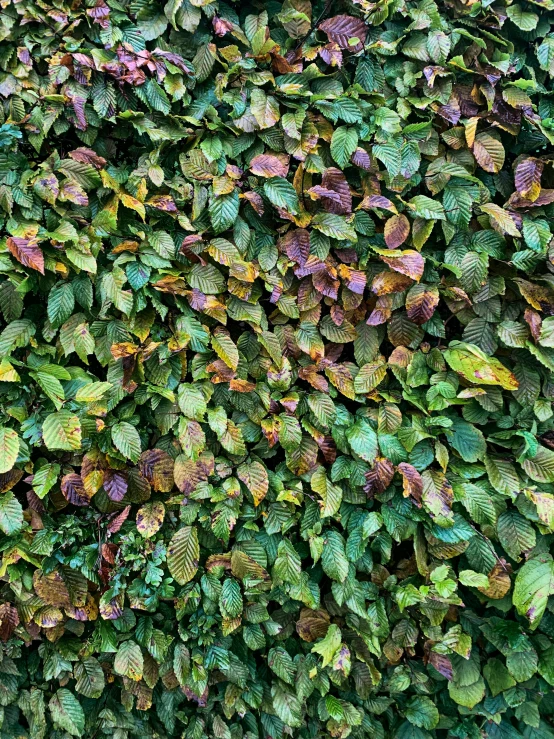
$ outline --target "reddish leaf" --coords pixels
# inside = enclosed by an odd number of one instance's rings
[[[368,171],[371,169],[371,159],[368,153],[362,148],[358,147],[354,152],[351,157],[351,162],[356,166]]]
[[[438,290],[435,286],[414,285],[408,293],[406,300],[406,308],[409,319],[414,323],[420,325],[429,320],[434,313],[439,301],[439,295]]]
[[[44,257],[42,251],[38,246],[34,239],[28,239],[17,237],[9,237],[6,243],[9,250],[14,257],[24,266],[29,267],[39,272],[44,275]]]
[[[106,159],[98,155],[91,149],[83,147],[80,147],[72,151],[67,155],[76,161],[89,164],[99,170],[103,168],[107,163]]]
[[[131,509],[131,505],[128,505],[120,512],[116,514],[111,518],[110,522],[107,527],[108,532],[112,534],[118,532],[121,528],[123,524],[127,519]]]
[[[212,21],[214,30],[217,36],[221,37],[225,36],[228,32],[232,31],[234,27],[233,24],[226,20],[215,15]]]
[[[402,214],[394,215],[385,222],[384,233],[385,241],[388,247],[392,249],[395,249],[405,242],[409,235],[410,231],[410,224],[406,216]]]
[[[419,506],[421,504],[423,489],[423,480],[419,472],[410,464],[402,462],[397,466],[397,470],[401,475],[403,479],[403,493],[404,497],[408,497]]]
[[[302,228],[289,231],[279,240],[279,248],[286,253],[289,258],[302,266],[306,265],[310,251],[310,237],[309,232],[305,229]],[[298,275],[299,277],[305,275]]]
[[[533,207],[538,207],[548,205],[554,202],[554,189],[546,189],[542,188],[539,195],[534,201],[522,197],[517,193],[513,193],[508,201],[508,205],[513,208],[523,209]]]
[[[524,319],[528,326],[535,341],[538,341],[540,336],[541,331],[542,321],[541,316],[534,309],[527,307],[524,312]]]
[[[425,261],[419,252],[412,250],[407,250],[402,252],[401,256],[381,256],[381,258],[389,267],[395,271],[410,277],[412,279],[418,281],[423,274]]]
[[[365,272],[353,269],[345,265],[339,265],[338,270],[339,275],[344,281],[349,289],[356,294],[363,295],[367,279]]]
[[[76,506],[88,506],[92,497],[85,488],[81,476],[75,473],[71,473],[63,476],[61,483],[61,489],[64,496],[68,502]]]
[[[128,486],[127,475],[126,470],[116,470],[108,469],[106,473],[103,486],[108,496],[112,501],[117,502],[121,501],[127,492]]]
[[[359,18],[347,15],[338,15],[324,21],[319,25],[319,29],[323,30],[327,35],[330,41],[334,42],[342,49],[348,50],[356,53],[362,50],[367,33],[367,27],[363,20]]]
[[[532,202],[535,202],[539,196],[541,191],[541,177],[544,165],[543,161],[533,157],[529,157],[519,162],[515,171],[515,185],[518,192],[522,197],[527,199]]]
[[[383,493],[387,489],[391,483],[394,475],[394,467],[391,461],[383,457],[377,457],[373,468],[365,473],[366,482],[364,489],[368,496],[372,498],[377,494]]]
[[[448,656],[439,654],[433,651],[430,651],[428,660],[431,665],[444,677],[448,680],[453,680],[453,669],[451,660]]]
[[[173,199],[170,195],[156,195],[149,199],[145,204],[149,206],[161,211],[171,213],[178,213],[178,209]]]
[[[333,191],[338,197],[323,195],[322,200],[324,206],[327,211],[331,213],[346,215],[352,213],[352,197],[348,183],[344,174],[338,168],[330,167],[325,170],[322,179],[322,186],[329,191]]]
[[[4,642],[9,640],[19,623],[19,617],[17,608],[10,603],[2,603],[0,606],[0,639]]]
[[[360,206],[361,208],[366,209],[383,209],[388,210],[394,213],[397,213],[397,210],[393,203],[387,198],[383,196],[379,195],[371,195],[364,198]]]
[[[337,43],[331,42],[319,49],[319,55],[324,62],[334,67],[342,67],[343,61],[343,55]]]
[[[168,493],[173,489],[174,483],[174,462],[167,452],[159,449],[152,449],[142,453],[139,459],[138,464],[139,470],[142,476],[151,484],[155,491]]]
[[[270,178],[276,176],[283,177],[287,177],[289,166],[289,157],[282,154],[260,154],[251,160],[249,168],[256,175]]]

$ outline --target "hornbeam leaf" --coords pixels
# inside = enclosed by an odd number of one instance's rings
[[[11,470],[13,467],[19,454],[20,442],[17,432],[12,429],[0,427],[0,473],[5,473]]]
[[[70,690],[61,687],[52,697],[49,702],[50,715],[55,726],[60,729],[65,731],[72,736],[82,737],[85,727],[85,715],[82,707],[77,699]]]
[[[78,417],[66,410],[61,410],[47,416],[42,427],[42,434],[45,444],[48,449],[73,451],[81,448],[81,425]]]
[[[114,445],[121,454],[135,463],[138,461],[141,451],[141,441],[137,429],[129,423],[123,421],[113,426],[111,430],[111,434]]]
[[[173,536],[169,544],[167,555],[167,560],[169,571],[178,584],[183,585],[192,580],[198,569],[200,552],[197,532],[195,527],[189,526],[185,526],[177,531]]]

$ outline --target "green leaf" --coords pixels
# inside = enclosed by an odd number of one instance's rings
[[[414,696],[409,702],[406,708],[405,715],[409,722],[417,726],[429,730],[435,729],[439,721],[439,714],[438,710],[431,699],[425,696]]]
[[[336,163],[343,169],[349,165],[350,158],[355,151],[358,145],[358,135],[355,128],[344,126],[339,126],[333,133],[331,140],[331,155]]]
[[[19,453],[20,443],[19,436],[13,429],[2,427],[0,427],[0,473],[5,473],[12,469],[17,459]]]
[[[375,461],[378,453],[377,435],[368,422],[363,419],[358,419],[346,432],[346,436],[353,452],[367,462],[371,464]]]
[[[84,735],[85,723],[85,715],[83,709],[75,696],[67,688],[59,688],[49,701],[49,709],[54,726],[69,733],[72,736],[80,737]]]
[[[167,561],[170,574],[176,581],[179,585],[184,585],[194,577],[198,569],[200,552],[197,532],[195,527],[189,526],[185,526],[177,531],[172,537],[167,550]]]
[[[215,233],[218,234],[231,228],[235,222],[239,212],[239,199],[237,190],[233,190],[233,192],[215,197],[211,201],[208,209],[211,223]]]
[[[140,646],[132,640],[128,640],[121,643],[114,660],[114,670],[117,674],[122,675],[134,681],[140,681],[143,675],[144,663],[143,655]]]
[[[539,20],[539,16],[536,13],[524,11],[520,4],[515,4],[507,7],[506,12],[511,21],[520,29],[526,32],[533,31],[537,26]]]
[[[75,680],[76,678],[75,690],[88,698],[99,698],[103,693],[105,686],[105,682],[104,673],[100,664],[94,657],[90,656],[76,663],[74,670]]]
[[[531,523],[519,513],[513,510],[507,510],[500,515],[498,519],[497,528],[499,540],[504,549],[511,558],[517,561],[521,560],[521,555],[529,551],[535,547],[536,543],[536,533]]]
[[[49,295],[47,312],[50,322],[54,328],[58,328],[63,323],[70,317],[74,309],[75,301],[73,290],[71,285],[67,283],[62,283],[53,287]]]
[[[127,422],[123,421],[113,426],[111,430],[112,441],[119,452],[125,457],[129,459],[134,463],[137,462],[141,453],[141,441],[137,430],[134,426]]]
[[[263,190],[266,196],[274,206],[282,208],[292,214],[298,213],[299,204],[298,196],[293,186],[285,179],[281,177],[274,177],[265,181],[263,186]]]
[[[23,510],[21,505],[12,492],[8,492],[0,495],[0,529],[5,535],[9,536],[20,531],[23,525]]]
[[[550,556],[542,554],[526,562],[519,570],[516,577],[513,594],[513,601],[518,613],[528,619],[531,629],[536,629],[539,624],[546,609],[548,597],[554,593],[554,562]]]
[[[336,531],[329,530],[325,538],[321,562],[324,572],[333,580],[340,582],[344,582],[348,574],[349,564],[345,552],[344,538]]]
[[[311,652],[318,654],[322,657],[322,661],[321,665],[324,669],[328,665],[339,648],[341,644],[342,636],[340,628],[335,624],[331,624],[328,628],[325,637],[312,647]]]
[[[554,452],[546,447],[539,446],[534,457],[526,458],[522,463],[522,467],[530,478],[537,482],[547,483],[554,482]]]
[[[45,420],[42,427],[42,434],[44,443],[48,449],[55,450],[62,450],[71,451],[81,449],[81,425],[78,417],[66,410],[60,410],[59,412],[48,415]]]

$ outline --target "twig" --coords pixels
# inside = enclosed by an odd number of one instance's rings
[[[307,41],[317,28],[317,27],[325,15],[330,11],[333,0],[327,0],[324,7],[322,11],[313,24],[310,30],[298,43],[293,52],[297,52],[300,47]]]

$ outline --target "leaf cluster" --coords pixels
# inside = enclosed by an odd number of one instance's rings
[[[52,3],[20,0],[0,12],[0,738],[336,739],[554,739],[554,244],[554,5],[553,1],[295,0],[243,3],[214,0],[92,0]]]

